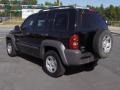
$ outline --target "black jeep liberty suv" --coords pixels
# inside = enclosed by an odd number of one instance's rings
[[[58,77],[64,74],[65,72],[65,67],[79,65],[87,64],[95,61],[102,58],[107,58],[110,54],[112,49],[113,41],[112,36],[109,30],[105,20],[103,18],[98,12],[92,9],[79,7],[69,6],[62,6],[60,7],[53,7],[41,10],[40,12],[32,15],[27,18],[19,28],[19,26],[15,26],[14,30],[10,31],[10,32],[6,37],[6,41],[7,51],[8,55],[12,57],[16,55],[17,55],[18,52],[21,52],[25,54],[31,55],[35,57],[40,58],[40,60],[43,60],[43,68],[45,72],[49,75],[53,77]]]

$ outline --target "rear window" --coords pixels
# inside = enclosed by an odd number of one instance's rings
[[[101,15],[99,13],[95,12],[86,12],[88,13],[84,13],[82,19],[82,28],[86,29],[90,29],[94,30],[99,29],[106,29],[107,27],[107,25],[105,21]]]

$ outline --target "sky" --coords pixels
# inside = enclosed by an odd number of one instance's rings
[[[103,7],[107,7],[111,4],[115,6],[120,6],[120,0],[61,0],[63,3],[63,5],[78,4],[76,5],[84,6],[88,5],[95,6],[100,6],[102,4],[105,6]],[[38,0],[38,4],[43,3],[46,1],[54,2],[56,0]]]

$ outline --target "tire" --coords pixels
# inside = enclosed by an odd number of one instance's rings
[[[11,40],[8,40],[7,43],[7,47],[6,45],[8,55],[11,57],[13,57],[17,55],[16,51],[13,44]]]
[[[109,30],[105,30],[101,31],[98,31],[95,35],[93,41],[93,49],[96,55],[100,58],[107,58],[110,54],[112,50],[113,44],[113,39],[111,34]]]
[[[50,50],[52,51],[48,51],[45,55],[45,57],[43,63],[43,68],[46,73],[52,77],[55,77],[56,78],[60,76],[64,75],[65,71],[65,69],[62,63],[61,62],[59,55],[54,51]],[[50,62],[52,62],[52,59],[54,63],[51,64]],[[51,67],[52,66],[52,69],[48,67]],[[54,65],[52,65],[52,64],[53,64]]]

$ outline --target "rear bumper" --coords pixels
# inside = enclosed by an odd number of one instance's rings
[[[66,51],[65,49],[65,55],[67,62],[68,65],[77,65],[86,64],[92,62],[96,60],[93,54],[89,52],[83,53],[82,54],[80,50],[71,50],[67,49]]]

